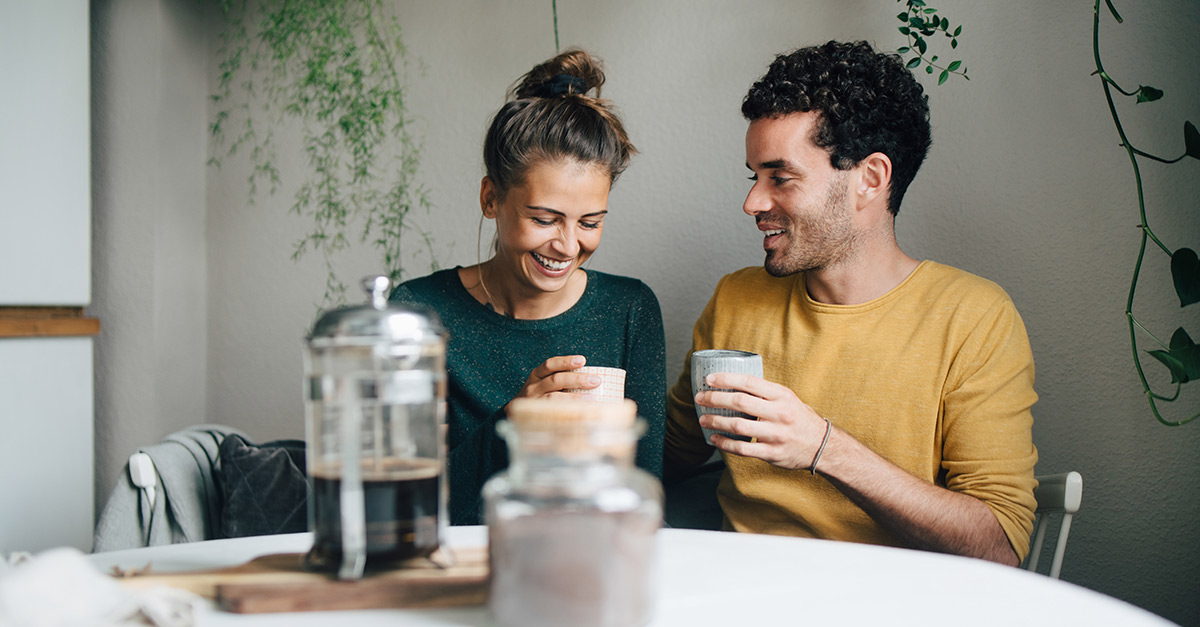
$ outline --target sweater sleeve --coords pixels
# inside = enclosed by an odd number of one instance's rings
[[[449,448],[447,464],[450,469],[451,494],[448,506],[451,525],[476,525],[484,523],[484,513],[482,491],[484,485],[497,469],[507,468],[509,461],[507,446],[503,440],[496,432],[496,424],[506,417],[502,408],[492,414],[464,440]],[[448,421],[454,419],[448,416]]]
[[[1037,451],[1032,442],[1032,416],[1030,410],[1037,397],[1033,389],[1034,366],[1025,328],[1011,301],[1005,298],[991,309],[967,338],[951,370],[944,399],[942,472],[948,489],[975,497],[985,503],[995,515],[1019,558],[1023,560],[1028,551],[1036,503],[1033,497]]]
[[[666,387],[664,334],[660,304],[650,288],[643,283],[641,296],[629,310],[625,336],[626,348],[626,396],[637,403],[639,416],[646,422],[646,431],[638,443],[636,462],[639,467],[657,477],[662,475],[663,440],[665,428],[665,397]]]
[[[456,393],[458,387],[469,383],[455,379],[453,373],[447,373],[451,380],[447,401],[447,478],[450,494],[448,506],[450,525],[476,525],[484,522],[482,487],[495,471],[508,466],[508,446],[496,432],[496,424],[505,418],[502,406],[494,411],[480,406],[482,399],[470,393]],[[393,290],[389,300],[401,303],[435,307],[446,323],[454,316],[453,302],[443,298],[423,297],[407,284],[402,284]]]

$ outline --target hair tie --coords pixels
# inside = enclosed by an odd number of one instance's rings
[[[558,74],[545,83],[545,91],[549,98],[566,94],[585,94],[588,88],[587,82],[583,79],[569,74]]]

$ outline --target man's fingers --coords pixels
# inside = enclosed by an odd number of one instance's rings
[[[739,390],[758,397],[770,400],[781,397],[785,392],[791,392],[788,388],[753,375],[738,373],[713,373],[706,377],[706,383],[714,388]]]
[[[755,420],[734,416],[722,416],[710,414],[705,414],[700,417],[699,421],[702,427],[752,438],[760,437],[761,426]]]
[[[703,407],[709,407],[732,410],[760,418],[766,417],[772,404],[761,398],[740,392],[735,392],[712,390],[698,393],[695,398],[696,404]]]
[[[725,452],[745,457],[752,457],[762,459],[769,462],[765,457],[768,453],[767,445],[759,442],[752,442],[737,440],[715,433],[712,437],[711,442],[714,447]]]

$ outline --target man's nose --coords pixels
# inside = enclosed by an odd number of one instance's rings
[[[761,188],[761,182],[756,181],[749,191],[743,205],[743,211],[747,214],[753,216],[770,210],[770,202],[766,193]]]

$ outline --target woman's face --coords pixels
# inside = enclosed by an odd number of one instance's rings
[[[481,188],[481,202],[485,216],[496,219],[497,237],[496,267],[521,289],[537,292],[557,292],[567,285],[568,277],[589,258],[599,245],[611,183],[609,173],[603,168],[574,161],[536,163],[526,172],[523,184],[513,186],[503,198],[498,198],[492,181],[485,177]]]

